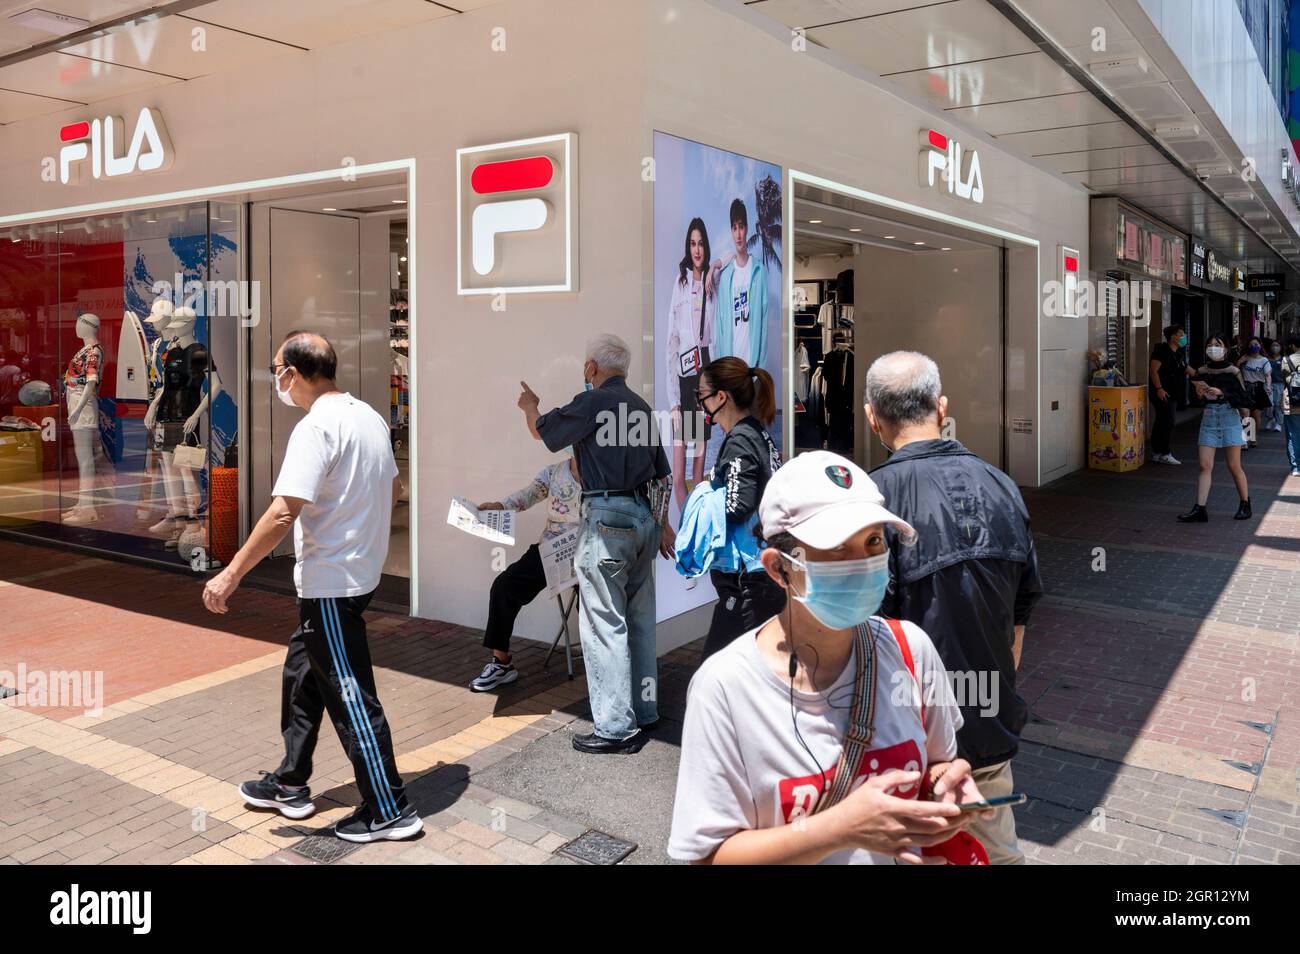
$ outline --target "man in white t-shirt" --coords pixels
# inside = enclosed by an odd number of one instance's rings
[[[281,724],[286,753],[279,768],[239,787],[245,802],[298,820],[315,812],[307,785],[320,726],[326,710],[352,763],[363,802],[355,813],[335,825],[336,836],[355,843],[410,838],[422,829],[422,821],[408,801],[396,766],[390,730],[378,699],[363,615],[379,582],[388,547],[392,504],[401,491],[387,422],[367,404],[336,388],[337,357],[331,344],[321,335],[292,331],[281,346],[270,369],[278,399],[308,412],[291,433],[271,504],[228,567],[206,584],[203,599],[208,609],[221,614],[246,572],[271,553],[293,526],[296,557],[294,578],[299,598],[299,626],[290,641],[284,667]]]

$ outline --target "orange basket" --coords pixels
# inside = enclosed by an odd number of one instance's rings
[[[238,550],[238,468],[214,467],[210,473],[210,543],[212,557],[226,566]]]

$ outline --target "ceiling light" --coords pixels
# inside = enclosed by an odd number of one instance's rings
[[[1088,64],[1089,71],[1096,77],[1116,80],[1132,78],[1136,79],[1145,78],[1148,72],[1148,64],[1146,58],[1139,56],[1130,57],[1114,57],[1093,61]]]
[[[893,235],[884,235],[883,238],[886,239],[894,239],[897,237]]]
[[[1180,140],[1196,138],[1201,134],[1201,127],[1195,122],[1186,121],[1186,122],[1157,123],[1153,131],[1163,139],[1172,140]]]
[[[394,204],[406,204],[408,200],[402,199],[394,199],[390,201]]]
[[[399,259],[399,261],[403,262],[407,262],[407,257],[402,255]]]
[[[1226,201],[1232,202],[1241,201],[1250,201],[1256,198],[1255,193],[1250,190],[1236,190],[1222,193],[1222,198]]]
[[[859,227],[849,227],[849,231],[853,233],[857,233],[863,230]]]
[[[1214,177],[1221,177],[1234,175],[1236,171],[1234,167],[1228,163],[1207,163],[1197,165],[1195,168],[1196,175],[1200,178],[1204,179]]]
[[[922,241],[914,241],[912,244],[915,246],[924,246],[926,242]]]
[[[942,252],[943,251],[950,251],[952,247],[941,247]]]
[[[810,224],[821,224],[823,220],[819,219],[811,219],[806,221]]]
[[[338,210],[333,207],[325,207],[321,209],[324,212],[335,212]]]
[[[17,26],[57,36],[64,36],[89,27],[91,21],[81,18],[34,8],[9,17],[9,22]]]

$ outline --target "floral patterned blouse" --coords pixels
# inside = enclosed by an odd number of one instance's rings
[[[573,529],[579,522],[580,514],[581,487],[571,473],[569,460],[565,459],[549,466],[540,471],[529,486],[505,498],[502,503],[505,508],[523,511],[535,505],[545,497],[549,500],[546,522],[542,536],[543,540],[551,539]]]

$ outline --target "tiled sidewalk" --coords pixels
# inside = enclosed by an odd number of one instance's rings
[[[1192,503],[1195,424],[1178,431],[1174,453],[1190,463],[1120,475],[1083,471],[1027,495],[1049,594],[1032,616],[1021,669],[1021,690],[1034,712],[1014,768],[1018,788],[1032,797],[1016,817],[1030,863],[1300,863],[1300,478],[1288,480],[1276,434],[1245,457],[1257,517],[1233,522],[1234,496],[1220,463],[1207,526],[1182,526],[1173,517]],[[242,807],[234,785],[279,762],[279,666],[296,613],[291,599],[256,591],[242,592],[226,618],[203,612],[198,579],[0,540],[0,670],[90,670],[104,673],[104,711],[84,716],[84,705],[0,704],[0,861],[7,863],[313,863],[291,848],[348,813],[358,797],[334,731],[323,729],[312,787],[321,812],[301,823]],[[571,752],[567,733],[585,728],[585,680],[566,681],[562,655],[541,672],[545,645],[520,641],[516,657],[523,678],[498,696],[473,694],[465,687],[484,663],[479,633],[461,627],[369,613],[377,677],[411,798],[427,823],[419,839],[360,847],[336,863],[571,863],[557,849],[592,827],[638,844],[629,862],[662,862],[673,797],[685,691],[698,649],[690,646],[661,659],[661,727],[639,756],[593,759]]]

